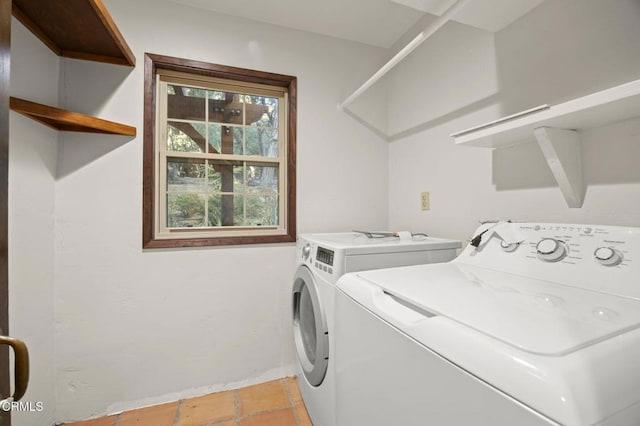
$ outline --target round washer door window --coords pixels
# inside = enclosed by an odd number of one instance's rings
[[[325,376],[328,364],[329,348],[327,324],[325,314],[321,305],[317,286],[310,270],[305,266],[300,266],[295,275],[292,295],[293,299],[293,328],[297,357],[307,381],[313,386],[317,386],[321,384]]]

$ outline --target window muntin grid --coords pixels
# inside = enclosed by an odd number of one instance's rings
[[[284,189],[286,185],[286,148],[285,132],[287,93],[283,88],[215,79],[195,80],[191,77],[181,78],[171,71],[165,74],[159,73],[157,86],[159,94],[157,145],[159,182],[157,190],[159,235],[169,239],[181,231],[219,234],[221,230],[230,235],[240,235],[249,230],[281,232],[286,219]]]

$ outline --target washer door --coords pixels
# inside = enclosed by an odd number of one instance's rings
[[[301,265],[297,270],[294,277],[293,294],[293,328],[297,357],[307,381],[313,386],[321,385],[327,371],[329,352],[329,345],[327,324],[325,312],[322,308],[317,285],[313,276],[308,267]]]

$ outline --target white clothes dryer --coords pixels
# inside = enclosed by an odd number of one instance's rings
[[[304,234],[297,237],[297,268],[294,278],[292,295],[293,307],[293,325],[297,362],[298,383],[306,407],[315,426],[334,426],[335,405],[334,354],[333,342],[335,283],[344,273],[426,263],[445,262],[454,258],[461,245],[460,241],[417,236],[409,240],[403,240],[397,237],[371,238],[361,233],[333,233],[329,234]]]
[[[501,225],[501,230],[519,239],[503,238],[485,224],[475,235],[485,232],[486,239],[474,238],[478,247],[470,245],[453,261],[435,265],[422,265],[347,274],[338,281],[335,302],[336,426],[436,425],[453,426],[549,426],[633,426],[640,423],[640,228],[608,226],[533,223]]]

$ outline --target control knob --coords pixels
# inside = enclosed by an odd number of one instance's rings
[[[500,245],[503,251],[508,252],[512,252],[516,250],[519,247],[520,243],[508,243],[504,241],[502,241],[501,240]]]
[[[604,266],[615,266],[621,263],[623,259],[623,256],[621,252],[613,248],[609,247],[599,247],[594,251],[594,256],[597,262]]]
[[[302,259],[305,261],[309,259],[311,252],[311,245],[307,243],[303,248],[302,251]]]
[[[562,260],[567,254],[567,247],[563,241],[557,240],[553,238],[543,238],[536,246],[537,254],[539,258],[543,261],[548,262],[556,262]]]

